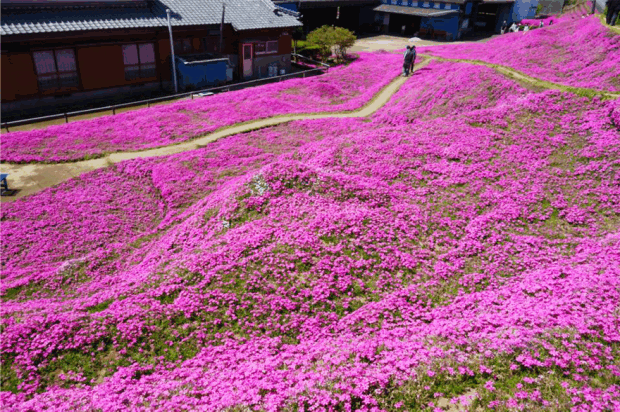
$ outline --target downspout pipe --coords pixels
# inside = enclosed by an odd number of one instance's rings
[[[170,43],[172,56],[172,66],[173,78],[175,94],[178,94],[178,86],[175,61],[175,56],[173,39],[172,32],[170,16],[171,11],[170,9],[166,9],[167,17],[167,22],[168,26]]]
[[[223,33],[225,21],[225,3],[223,3],[222,6],[223,6],[222,11],[222,15],[220,27],[220,53],[223,54]]]

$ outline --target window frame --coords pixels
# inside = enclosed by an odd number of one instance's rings
[[[186,37],[184,38],[178,38],[174,40],[174,49],[175,55],[179,55],[179,56],[188,54],[192,54],[194,51],[193,42],[193,38]],[[180,45],[179,49],[177,49],[177,45]]]
[[[255,52],[255,55],[257,55],[278,54],[279,50],[279,42],[276,40],[270,40],[268,41],[255,42],[254,44]],[[276,45],[276,50],[274,51],[269,51],[269,44],[271,43],[275,43]],[[264,51],[258,51],[258,49],[264,47]]]
[[[46,94],[62,92],[70,90],[80,90],[80,79],[77,60],[77,54],[74,48],[55,48],[53,49],[32,50],[31,55],[37,79],[37,85],[39,93]],[[51,53],[53,59],[54,71],[45,73],[39,73],[39,69],[37,63],[37,58],[34,56],[38,53]],[[63,70],[59,69],[58,60],[59,53],[69,51],[70,51],[73,59],[73,70]],[[54,86],[44,86],[44,82],[41,78],[44,77],[54,78]],[[62,77],[67,75],[71,75],[71,84],[67,85],[63,85]]]
[[[124,69],[125,81],[143,81],[157,78],[157,71],[155,47],[155,43],[149,42],[144,42],[142,43],[130,43],[122,45]],[[138,63],[130,64],[125,63],[125,47],[130,47],[135,46],[138,60]],[[149,44],[152,48],[152,62],[143,62],[140,51],[140,46],[144,46]],[[129,71],[126,69],[133,68],[138,70]],[[137,75],[128,75],[128,73],[137,73]]]

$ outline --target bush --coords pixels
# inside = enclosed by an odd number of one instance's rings
[[[335,44],[337,48],[337,54],[340,58],[344,60],[346,56],[347,49],[353,46],[357,37],[349,30],[341,27],[335,27],[334,30],[334,36]]]
[[[349,30],[339,27],[333,27],[325,25],[309,33],[307,37],[308,43],[318,48],[321,58],[325,59],[331,56],[333,47],[336,46],[336,53],[337,57],[343,59],[345,58],[347,49],[353,45],[356,39],[355,35]]]
[[[315,46],[319,49],[319,53],[322,59],[328,58],[331,54],[332,48],[334,44],[333,28],[329,26],[325,25],[307,34],[307,39],[308,43]]]

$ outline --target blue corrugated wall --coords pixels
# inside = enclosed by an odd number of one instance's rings
[[[512,19],[515,21],[519,21],[523,19],[526,19],[535,17],[536,11],[538,4],[538,0],[516,0],[513,7],[512,14]]]
[[[436,31],[439,30],[444,31],[448,33],[448,39],[455,39],[457,35],[458,31],[459,21],[459,16],[455,14],[450,16],[430,18],[431,17],[423,17],[421,20],[421,28],[425,28],[428,29],[432,26]]]

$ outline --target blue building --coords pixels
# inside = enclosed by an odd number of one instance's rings
[[[376,19],[383,27],[383,31],[387,33],[395,33],[408,36],[418,35],[449,40],[457,40],[468,34],[479,33],[498,33],[504,20],[509,25],[515,21],[534,17],[539,0],[449,0],[433,1],[411,0],[381,0],[382,4],[374,8],[376,14]]]

